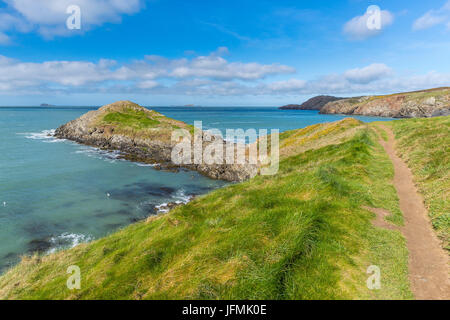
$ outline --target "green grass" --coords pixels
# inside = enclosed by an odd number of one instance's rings
[[[138,138],[142,140],[158,141],[170,143],[173,131],[177,129],[184,129],[192,134],[193,130],[193,126],[177,120],[169,118],[153,110],[146,109],[128,101],[120,101],[100,109],[96,117],[92,118],[89,126],[97,129],[102,128],[106,134],[112,135],[113,134],[128,136],[134,139]]]
[[[393,167],[377,140],[375,132],[361,124],[352,136],[321,148],[285,155],[281,161],[279,173],[274,176],[258,176],[247,182],[231,185],[199,198],[166,214],[137,223],[99,240],[44,257],[28,257],[0,278],[0,298],[6,299],[296,299],[412,299],[407,272],[407,251],[404,238],[398,231],[379,229],[372,225],[373,214],[360,207],[364,205],[385,208],[393,214],[388,218],[397,224],[403,223],[395,190],[391,184]],[[66,288],[66,268],[71,265],[79,265],[82,273],[82,290],[71,291]],[[370,290],[366,287],[367,269],[371,265],[380,266],[382,289]],[[324,132],[320,139],[325,139],[331,125],[323,124]],[[335,138],[332,129],[327,137]],[[291,133],[284,138],[293,138]]]
[[[397,147],[401,156],[407,163],[414,175],[416,184],[424,198],[433,225],[442,241],[445,248],[450,251],[450,137],[450,116],[427,119],[408,119],[389,122],[394,130],[397,141]]]
[[[158,126],[160,123],[160,121],[150,118],[148,114],[143,111],[137,111],[130,109],[125,112],[115,112],[106,114],[103,118],[103,121],[107,124],[114,124],[119,126],[132,127],[138,129],[150,128]]]

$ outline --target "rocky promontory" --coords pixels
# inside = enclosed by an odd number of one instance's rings
[[[358,115],[387,117],[398,118],[432,117],[450,115],[450,87],[445,87],[419,91],[381,96],[368,96],[345,99],[327,103],[320,111],[321,114],[335,114]]]
[[[346,99],[344,98],[336,97],[332,96],[320,95],[322,96],[317,96],[310,99],[306,101],[300,105],[296,104],[291,104],[284,106],[283,106],[278,109],[285,110],[321,110],[322,107],[328,103],[331,102],[343,99]]]
[[[108,150],[117,150],[121,152],[123,158],[134,161],[157,164],[157,166],[164,169],[185,168],[197,171],[211,178],[232,181],[244,181],[258,174],[258,165],[250,163],[247,158],[244,163],[235,163],[210,164],[203,162],[177,164],[172,161],[172,149],[178,144],[172,141],[172,133],[177,129],[182,129],[193,137],[194,132],[200,132],[201,138],[204,141],[202,145],[203,151],[213,142],[221,142],[225,146],[230,146],[230,142],[224,142],[222,138],[203,131],[194,130],[194,127],[183,122],[169,118],[153,110],[147,109],[129,101],[121,101],[104,106],[97,110],[91,111],[72,121],[59,127],[55,133],[56,137]]]

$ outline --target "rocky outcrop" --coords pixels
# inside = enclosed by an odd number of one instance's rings
[[[368,96],[341,100],[328,103],[321,109],[320,114],[338,114],[357,115],[374,116],[398,118],[432,117],[450,115],[450,88],[446,87],[414,92],[396,94],[384,96]]]
[[[302,105],[292,104],[280,107],[279,109],[284,110],[321,110],[322,107],[328,103],[331,102],[343,99],[346,99],[344,98],[336,97],[332,96],[320,95],[322,96],[317,96],[305,101]]]
[[[176,144],[170,140],[174,129],[183,129],[192,131],[193,127],[182,122],[168,118],[153,110],[149,110],[129,101],[120,101],[101,108],[95,111],[90,111],[79,118],[59,127],[55,133],[56,137],[109,150],[119,150],[123,158],[134,161],[156,164],[156,168],[167,169],[184,168],[197,171],[206,176],[216,179],[231,181],[244,181],[258,174],[258,165],[249,163],[248,159],[244,164],[207,164],[202,162],[197,164],[176,164],[172,162],[172,150]],[[203,150],[210,144],[222,138],[200,130],[203,141]],[[117,122],[110,122],[106,121],[108,115],[118,115],[122,115]],[[154,126],[144,127],[140,125],[153,120]],[[135,115],[139,115],[134,124],[129,118]],[[122,123],[123,115],[131,115]],[[220,140],[224,147],[230,144]]]

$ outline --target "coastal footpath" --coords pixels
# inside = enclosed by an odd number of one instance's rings
[[[250,163],[249,159],[245,159],[245,164],[234,161],[230,163],[208,164],[204,161],[197,163],[173,163],[172,158],[172,150],[177,145],[177,141],[172,141],[172,135],[175,130],[184,130],[192,142],[194,141],[194,133],[197,132],[202,143],[200,151],[201,155],[213,142],[224,147],[224,153],[226,148],[235,150],[238,145],[225,141],[219,136],[200,130],[195,131],[194,127],[183,122],[169,118],[153,110],[149,110],[130,101],[118,101],[82,115],[81,117],[61,126],[56,131],[54,135],[58,138],[71,140],[79,143],[97,147],[108,150],[117,150],[122,153],[122,157],[128,160],[154,164],[156,168],[165,169],[171,169],[184,168],[197,171],[202,174],[211,178],[229,181],[243,181],[253,177],[258,173],[258,164]],[[196,148],[192,144],[192,149]]]

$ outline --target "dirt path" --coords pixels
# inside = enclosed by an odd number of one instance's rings
[[[376,216],[375,220],[371,221],[373,225],[378,227],[381,228],[393,230],[397,230],[401,231],[401,228],[390,223],[385,220],[385,217],[390,215],[391,213],[388,211],[384,209],[380,208],[375,208],[364,206],[363,207],[363,208],[375,214]]]
[[[388,136],[388,141],[381,140],[380,142],[389,156],[394,166],[395,173],[393,182],[398,194],[400,207],[405,219],[405,226],[401,229],[407,241],[407,245],[409,252],[409,274],[412,290],[416,298],[421,300],[436,299],[450,299],[449,258],[442,248],[439,241],[432,228],[429,217],[422,198],[414,184],[412,173],[403,160],[396,155],[395,148],[395,138],[391,129],[384,125],[380,125],[386,132]]]

